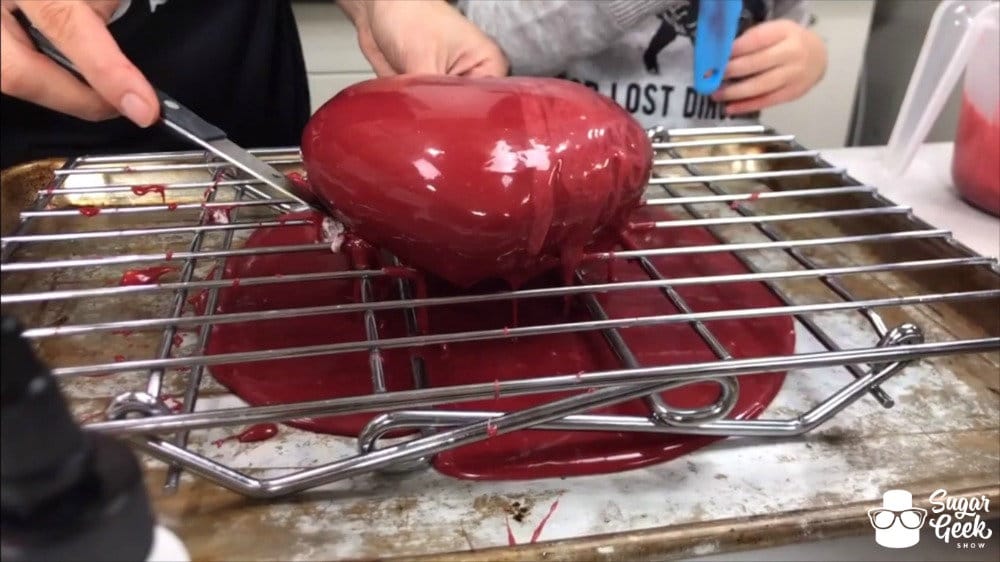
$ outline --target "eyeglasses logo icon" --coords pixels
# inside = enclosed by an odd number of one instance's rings
[[[875,531],[875,539],[877,544],[887,548],[908,548],[918,544],[920,537],[920,530],[924,524],[927,516],[927,509],[912,506],[912,495],[904,490],[889,490],[883,494],[883,507],[870,509],[868,513],[870,521]]]

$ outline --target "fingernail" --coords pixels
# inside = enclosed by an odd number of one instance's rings
[[[153,108],[148,104],[139,96],[131,92],[128,92],[121,97],[120,106],[123,115],[143,127],[151,125],[155,118]]]

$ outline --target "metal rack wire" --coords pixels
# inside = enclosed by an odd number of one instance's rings
[[[716,244],[602,252],[591,259],[634,261],[649,280],[590,283],[578,272],[575,284],[468,296],[416,298],[410,279],[391,278],[398,299],[376,300],[371,283],[388,273],[380,269],[241,278],[242,287],[346,278],[360,283],[361,302],[254,312],[215,312],[219,293],[231,281],[212,277],[207,268],[234,257],[316,251],[327,244],[243,248],[242,243],[253,229],[299,226],[307,221],[278,219],[285,201],[267,199],[255,186],[200,152],[78,158],[56,171],[53,183],[39,190],[33,206],[21,213],[18,227],[2,238],[3,307],[29,324],[24,336],[38,341],[45,357],[46,344],[70,341],[84,347],[103,346],[101,335],[132,330],[156,337],[146,358],[86,361],[87,353],[60,353],[53,373],[69,386],[95,375],[111,375],[124,390],[113,399],[104,418],[85,427],[128,437],[138,448],[171,465],[166,487],[175,488],[182,468],[247,496],[274,497],[375,470],[411,470],[425,465],[433,454],[518,430],[623,431],[732,436],[788,436],[814,429],[867,393],[887,408],[894,404],[880,384],[914,361],[929,357],[999,350],[1000,335],[929,342],[917,324],[887,321],[881,310],[1000,299],[1000,268],[996,261],[975,255],[945,232],[922,222],[907,207],[896,205],[795,142],[762,126],[650,131],[657,157],[645,204],[667,207],[687,216],[645,225],[655,229],[706,227],[720,242]],[[413,390],[387,391],[380,356],[385,350],[585,331],[598,331],[622,363],[616,370],[429,388],[423,363],[412,361]],[[359,436],[357,455],[267,479],[249,476],[188,448],[189,432],[211,428],[363,412],[379,413]],[[197,407],[207,371],[219,364],[360,352],[370,353],[373,387],[370,395],[268,406],[208,409]],[[192,345],[175,348],[179,331],[229,323],[327,314],[362,314],[366,337],[354,341],[213,355],[205,353],[212,331],[200,328]],[[574,297],[589,310],[590,320],[454,333],[420,334],[417,310],[468,302],[526,300],[548,297]],[[785,369],[797,376],[811,368],[840,366],[854,378],[813,408],[789,419],[727,419],[739,395],[739,377]],[[824,351],[736,360],[709,326],[711,321],[790,315],[824,347]],[[620,332],[625,328],[688,324],[715,355],[715,360],[691,364],[640,366]],[[975,271],[989,282],[952,291],[870,297],[856,295],[842,279],[853,276],[910,273],[932,270]],[[784,305],[699,312],[676,290],[681,287],[744,282],[764,283]],[[810,250],[860,248],[934,241],[953,249],[948,257],[835,265],[821,263]],[[720,253],[735,254],[749,273],[671,278],[654,266],[654,257]],[[624,318],[609,318],[595,294],[656,288],[678,313]],[[517,411],[444,411],[434,405],[487,398],[588,388],[596,389]],[[835,312],[860,315],[871,327],[872,345],[845,349],[816,317]],[[781,227],[860,218],[882,221],[891,227],[878,232],[806,237]],[[718,401],[698,409],[680,409],[664,403],[660,391],[708,380],[720,388]],[[177,266],[177,280],[150,284],[108,286],[124,266],[165,262]],[[589,410],[641,397],[650,405],[650,416],[595,415]],[[405,316],[407,335],[381,338],[374,313],[393,310]],[[276,166],[292,169],[301,164],[295,149],[267,149],[256,153]],[[834,297],[816,300],[781,285],[789,281],[808,281]],[[379,448],[380,438],[405,427],[421,429],[412,439]],[[135,194],[136,184],[163,184],[161,205]],[[174,378],[183,382],[179,409],[170,409],[165,388]],[[198,291],[205,291],[204,314],[190,314],[184,303]],[[99,204],[99,221],[81,222],[81,208]],[[843,208],[823,209],[824,201],[847,197],[856,202]],[[775,213],[760,212],[769,202],[802,207]],[[778,269],[761,267],[763,254],[785,259]],[[749,229],[755,237],[733,236],[731,229]],[[53,310],[71,313],[52,320]]]

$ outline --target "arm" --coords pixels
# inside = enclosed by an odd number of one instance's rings
[[[569,61],[595,54],[603,50],[643,18],[664,11],[669,4],[669,0],[555,0],[544,2],[533,0],[461,0],[457,3],[466,17],[496,41],[507,56],[511,66],[518,74],[537,75],[551,75],[562,71]]]
[[[338,0],[338,4],[352,22],[358,33],[358,42],[363,54],[379,76],[407,73],[442,74],[469,76],[502,76],[507,74],[508,64],[498,46],[445,0]]]

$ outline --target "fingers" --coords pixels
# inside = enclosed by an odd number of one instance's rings
[[[486,49],[484,53],[476,59],[469,58],[465,60],[461,59],[447,71],[450,74],[471,77],[503,77],[508,74],[509,64],[505,56],[501,50],[497,49]]]
[[[741,81],[725,85],[711,96],[713,100],[725,102],[740,100],[762,96],[779,89],[786,85],[789,81],[791,69],[781,66],[764,72],[760,74]]]
[[[503,77],[508,75],[508,66],[504,59],[487,59],[481,64],[474,67],[461,75],[474,78],[479,77]]]
[[[42,54],[36,51],[11,14],[5,10],[0,10],[0,42],[2,46],[0,53],[0,89],[8,95],[37,104],[52,110],[71,115],[84,120],[97,121],[115,116],[118,111],[92,89]]]
[[[797,25],[789,20],[772,20],[753,26],[734,40],[730,57],[732,59],[767,49],[785,39],[789,33],[788,25]]]
[[[138,69],[125,57],[108,31],[102,18],[87,3],[76,0],[37,0],[30,2],[23,2],[18,5],[26,16],[48,39],[72,61],[94,90],[121,113],[137,124],[144,127],[153,124],[159,116],[159,106],[153,89]]]
[[[725,111],[727,115],[742,115],[762,110],[772,106],[791,101],[799,96],[792,87],[786,87],[754,98],[746,99],[731,103],[726,106]]]
[[[728,82],[711,97],[715,100],[726,104],[726,114],[739,115],[761,110],[774,105],[791,101],[803,95],[822,77],[825,66],[825,47],[819,37],[790,20],[773,20],[752,28],[734,42],[732,57],[726,69],[726,78],[734,81]]]
[[[762,50],[732,58],[727,65],[724,76],[728,79],[741,78],[761,73],[786,63],[788,59],[788,50],[784,42],[780,42]]]

